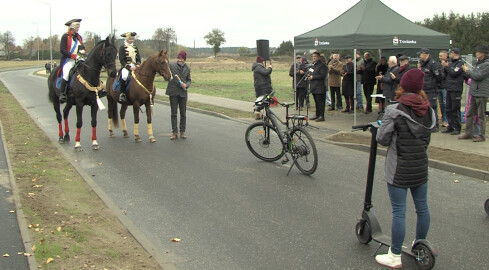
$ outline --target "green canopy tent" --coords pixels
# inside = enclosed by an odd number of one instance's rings
[[[297,51],[329,49],[353,49],[353,56],[356,56],[356,49],[389,49],[389,51],[426,48],[435,49],[447,49],[450,45],[450,38],[448,34],[441,33],[413,23],[384,4],[379,0],[361,0],[348,10],[330,22],[322,26],[315,29],[294,37],[294,50]],[[356,70],[356,61],[353,62]],[[355,125],[356,123],[356,111],[355,113]]]

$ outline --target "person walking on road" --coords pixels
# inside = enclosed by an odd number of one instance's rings
[[[472,96],[469,109],[468,108],[465,133],[457,138],[462,139],[473,139],[473,142],[481,142],[485,141],[486,119],[487,102],[489,95],[489,59],[488,55],[489,51],[488,46],[484,45],[479,45],[476,49],[477,62],[474,69],[470,70],[465,64],[462,67],[464,71],[471,80],[470,89],[470,95]],[[479,136],[473,137],[474,120],[476,115],[478,115],[480,124],[480,131]]]
[[[186,63],[186,52],[180,51],[177,57],[177,62],[169,65],[173,78],[168,84],[166,91],[166,93],[169,97],[171,109],[171,115],[172,133],[171,140],[175,140],[178,138],[177,111],[180,110],[180,123],[179,127],[180,131],[180,138],[185,139],[187,138],[185,134],[186,130],[186,108],[188,96],[188,89],[191,85],[191,72],[190,68]]]
[[[413,69],[406,72],[402,78],[396,96],[398,103],[387,106],[376,138],[380,145],[388,146],[385,166],[384,179],[387,183],[387,187],[392,207],[392,229],[391,244],[387,254],[377,255],[375,259],[379,264],[393,268],[402,268],[401,253],[406,231],[405,218],[407,191],[410,190],[415,206],[417,215],[416,232],[416,240],[426,239],[430,225],[430,214],[427,201],[428,187],[428,157],[427,150],[431,136],[431,131],[436,125],[435,111],[431,107],[426,95],[423,90],[424,74],[420,69]]]

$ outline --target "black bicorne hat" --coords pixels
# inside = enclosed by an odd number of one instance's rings
[[[82,21],[82,19],[74,19],[70,20],[64,24],[67,26],[70,26],[72,23],[77,22],[78,22],[78,23]]]

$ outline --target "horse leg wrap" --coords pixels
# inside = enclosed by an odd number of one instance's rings
[[[108,128],[109,130],[113,130],[112,124],[112,120],[110,117],[108,120]]]
[[[96,140],[97,139],[96,132],[96,127],[92,127],[92,140]]]
[[[139,135],[139,124],[134,124],[134,135]]]
[[[68,119],[64,119],[65,129],[65,134],[68,134],[69,132],[69,128]]]
[[[75,142],[80,142],[80,138],[81,128],[77,128],[75,140]]]
[[[121,127],[123,131],[127,131],[126,123],[125,119],[121,119]]]
[[[153,135],[152,123],[148,123],[148,124],[147,128],[149,137],[152,137]]]
[[[59,137],[62,137],[63,136],[63,132],[62,125],[60,122],[58,125],[59,133]]]

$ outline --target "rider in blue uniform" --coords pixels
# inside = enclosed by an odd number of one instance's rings
[[[123,37],[125,37],[125,42],[121,46],[119,50],[119,58],[121,65],[121,78],[120,83],[121,93],[119,97],[119,102],[127,102],[126,92],[125,94],[126,88],[126,82],[130,72],[134,71],[138,67],[140,66],[141,62],[141,58],[137,46],[133,44],[135,37],[138,34],[134,32],[128,32],[121,35]]]
[[[60,88],[61,91],[59,99],[61,103],[65,103],[67,98],[66,94],[67,88],[67,83],[69,79],[69,75],[70,71],[74,66],[77,59],[86,54],[82,38],[78,33],[80,26],[81,19],[73,19],[65,23],[66,26],[68,26],[68,32],[63,35],[60,42],[61,62],[62,77]]]

